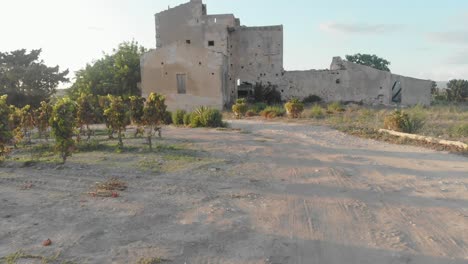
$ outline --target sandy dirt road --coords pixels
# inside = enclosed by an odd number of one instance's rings
[[[37,165],[23,168],[13,167],[0,168],[0,257],[21,249],[35,254],[50,255],[59,251],[61,258],[79,263],[135,263],[142,258],[161,257],[169,263],[290,264],[389,264],[410,263],[431,264],[468,263],[468,158],[415,147],[394,145],[352,137],[328,128],[296,124],[231,121],[232,128],[240,128],[243,132],[200,129],[166,128],[164,141],[173,144],[183,142],[200,151],[200,157],[209,158],[211,162],[172,172],[156,173],[126,165],[133,162],[131,155],[90,153],[76,154],[65,167]],[[113,176],[128,182],[130,188],[118,198],[95,199],[85,195],[91,184]],[[45,249],[40,242],[49,237],[54,243]],[[26,190],[19,189],[25,183],[33,184],[33,188]],[[84,162],[85,158],[96,160],[95,163]]]

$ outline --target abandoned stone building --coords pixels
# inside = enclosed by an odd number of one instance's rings
[[[283,25],[257,27],[243,26],[238,18],[231,14],[207,15],[207,6],[200,0],[190,0],[190,2],[166,10],[155,15],[156,33],[156,49],[147,53],[141,58],[142,78],[142,93],[145,98],[151,91],[165,95],[169,110],[182,109],[189,111],[202,105],[221,109],[233,103],[241,93],[249,90],[257,83],[276,85],[283,99],[293,98],[304,98],[310,95],[318,95],[326,101],[347,101],[362,102],[366,104],[400,104],[409,105],[430,103],[430,94],[431,82],[402,76],[345,61],[338,57],[334,57],[329,70],[285,71],[283,67]]]

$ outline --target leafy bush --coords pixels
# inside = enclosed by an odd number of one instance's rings
[[[265,103],[258,102],[251,105],[249,110],[257,114],[258,114],[266,108],[269,106]]]
[[[343,106],[340,102],[334,102],[330,104],[327,107],[328,112],[332,113],[336,113],[345,111],[345,110]]]
[[[295,98],[290,100],[285,104],[285,108],[288,114],[291,118],[298,118],[303,111],[304,109],[304,104],[297,99]]]
[[[414,133],[421,129],[425,121],[419,118],[412,117],[407,113],[399,110],[395,110],[395,111],[385,117],[384,122],[384,128],[406,133]]]
[[[203,114],[201,119],[201,123],[203,127],[210,127],[214,128],[218,127],[222,127],[224,126],[222,120],[222,114],[219,110],[215,109],[207,109]]]
[[[186,113],[185,115],[184,113],[183,119],[183,123],[185,126],[189,126],[191,123],[191,115],[190,113]]]
[[[163,124],[165,125],[169,125],[173,124],[172,116],[172,112],[168,111],[167,110],[164,114],[163,120]]]
[[[234,105],[232,106],[232,110],[234,113],[237,119],[240,119],[245,116],[246,113],[248,109],[248,107],[245,99],[238,99]]]
[[[271,84],[265,85],[261,83],[257,83],[254,87],[254,101],[257,102],[261,102],[269,104],[277,104],[282,102],[281,93],[277,90],[277,86]]]
[[[177,126],[184,125],[184,116],[186,115],[186,111],[182,110],[176,110],[176,111],[172,113],[172,123]]]
[[[302,102],[306,104],[318,103],[322,101],[322,98],[316,95],[310,95],[305,98],[304,98]]]
[[[272,118],[284,116],[286,114],[286,110],[280,105],[276,105],[274,106],[269,106],[263,110],[263,111],[259,114],[265,118]]]
[[[73,138],[75,125],[76,108],[76,104],[68,98],[63,98],[58,101],[54,106],[50,123],[55,140],[55,147],[58,152],[59,150],[63,163],[67,162],[66,161],[67,157],[71,156],[75,145]]]
[[[316,104],[311,108],[309,116],[311,118],[315,118],[317,119],[322,118],[326,115],[325,114],[324,110],[320,105]]]
[[[208,108],[208,107],[203,106],[198,108],[191,114],[190,122],[190,126],[194,128],[199,127],[223,127],[224,125],[222,121],[222,115],[220,111],[215,109]]]

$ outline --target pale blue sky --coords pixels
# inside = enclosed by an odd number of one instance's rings
[[[336,0],[332,1],[302,0],[279,1],[265,0],[203,0],[208,6],[208,13],[234,13],[244,25],[253,26],[283,24],[285,36],[284,61],[286,70],[316,69],[328,68],[333,56],[342,56],[359,52],[376,54],[391,61],[392,72],[415,77],[443,81],[453,78],[468,78],[468,0]],[[155,47],[154,14],[189,0],[11,0],[0,0],[2,12],[0,19],[0,51],[9,51],[21,48],[43,48],[43,60],[50,65],[58,64],[63,68],[69,68],[72,72],[84,67],[86,63],[99,58],[103,51],[109,52],[122,41],[134,39],[146,47],[151,48]]]

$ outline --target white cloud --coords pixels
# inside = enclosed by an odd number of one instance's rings
[[[332,33],[360,34],[382,34],[389,33],[402,30],[404,27],[403,25],[395,24],[378,24],[356,23],[346,23],[330,22],[325,23],[321,23],[319,26],[320,30],[325,32]]]

